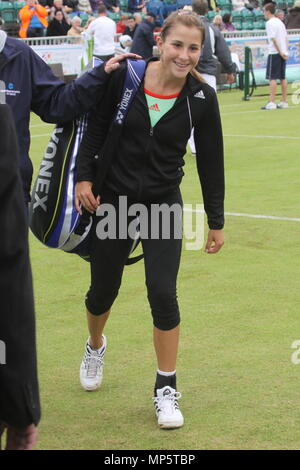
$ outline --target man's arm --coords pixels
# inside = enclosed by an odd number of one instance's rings
[[[235,70],[235,67],[233,63],[231,58],[231,54],[228,46],[221,32],[216,30],[217,29],[213,28],[215,35],[215,54],[217,58],[222,65],[224,69],[224,71],[228,74],[233,74]]]
[[[31,52],[32,66],[33,96],[31,109],[42,118],[45,122],[58,123],[67,122],[87,112],[97,104],[103,97],[110,77],[109,73],[119,67],[121,61],[128,57],[135,59],[140,59],[138,55],[129,53],[117,56],[111,59],[103,65],[96,67],[91,71],[84,74],[71,83],[66,85],[63,81],[54,76],[51,70],[37,54]]]
[[[33,95],[31,109],[45,121],[54,123],[61,122],[61,123],[69,121],[86,112],[94,105],[101,100],[104,93],[109,76],[104,70],[104,65],[96,67],[91,71],[86,73],[67,85],[55,76],[49,67],[34,51],[31,55],[32,69]]]
[[[272,37],[271,39],[274,45],[274,46],[278,52],[281,57],[285,60],[288,58],[288,55],[284,54],[281,50],[279,45],[275,37]],[[287,43],[287,47],[288,49],[288,45]]]
[[[143,32],[144,36],[146,40],[149,44],[151,46],[153,46],[157,44],[154,38],[154,36],[153,32],[145,29]]]

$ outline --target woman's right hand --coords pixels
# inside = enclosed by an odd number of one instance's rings
[[[88,212],[93,213],[95,212],[100,204],[100,196],[94,197],[92,190],[92,182],[88,181],[81,181],[76,184],[75,189],[75,206],[80,215],[82,215],[82,211],[81,206],[83,206]]]

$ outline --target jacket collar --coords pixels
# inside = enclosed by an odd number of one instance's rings
[[[5,43],[4,47],[2,51],[3,54],[8,61],[12,60],[15,57],[23,52],[23,48],[19,48],[20,40],[18,39],[7,37]]]
[[[147,20],[148,19],[143,19],[142,23],[144,23],[151,27],[151,28],[153,31],[155,27],[155,23],[153,23]]]

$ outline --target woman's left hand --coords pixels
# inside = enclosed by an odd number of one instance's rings
[[[114,57],[108,60],[105,64],[104,68],[105,72],[109,74],[110,73],[115,70],[120,66],[120,62],[125,59],[129,58],[134,59],[141,59],[142,57],[136,54],[129,53],[125,53]]]
[[[217,253],[222,247],[224,243],[224,233],[223,229],[218,230],[214,230],[210,229],[208,233],[208,237],[207,242],[205,248],[205,252],[209,253],[210,254]]]

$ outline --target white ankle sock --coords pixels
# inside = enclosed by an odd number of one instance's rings
[[[160,375],[168,377],[176,374],[176,370],[170,372],[166,372],[158,370],[157,369],[157,373]]]

